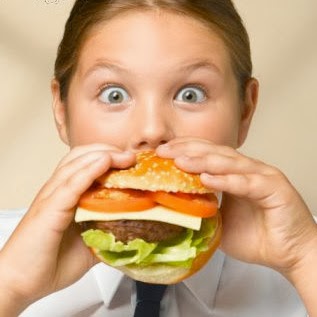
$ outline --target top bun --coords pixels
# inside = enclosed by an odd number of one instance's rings
[[[137,153],[137,161],[136,165],[128,169],[122,170],[112,169],[97,180],[106,187],[109,188],[129,188],[143,190],[173,192],[196,193],[202,194],[207,193],[212,193],[213,191],[204,187],[201,182],[199,175],[187,173],[181,170],[176,167],[173,160],[159,157],[152,151],[147,151]]]

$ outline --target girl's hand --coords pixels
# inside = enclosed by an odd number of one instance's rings
[[[208,141],[188,138],[182,138],[173,140],[157,149],[158,156],[175,158],[175,162],[178,167],[186,171],[201,174],[201,180],[205,186],[224,193],[221,209],[223,220],[223,234],[221,248],[228,254],[242,261],[256,263],[271,267],[286,275],[291,274],[292,270],[298,267],[317,242],[317,232],[316,225],[307,207],[300,196],[284,175],[277,169],[257,160],[245,156],[230,147],[215,145]]]
[[[50,293],[65,287],[76,281],[95,264],[96,260],[82,241],[78,227],[73,221],[76,205],[82,193],[89,188],[93,181],[111,167],[124,168],[134,163],[135,159],[134,154],[121,151],[114,147],[102,144],[94,144],[75,148],[62,160],[49,180],[39,192],[28,211],[3,249],[0,254],[0,278],[1,282],[0,293],[5,291],[6,297],[16,301],[7,303],[9,312],[9,305],[15,305],[17,310],[21,310],[36,300]]]

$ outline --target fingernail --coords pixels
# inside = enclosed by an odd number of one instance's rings
[[[160,155],[165,153],[166,155],[166,151],[167,152],[170,150],[170,146],[167,144],[161,144],[163,145],[159,145],[156,149],[156,151],[155,149],[156,153],[160,154]]]
[[[167,143],[165,143],[160,145],[156,148],[159,149],[167,149],[171,146]]]
[[[202,173],[201,176],[201,178],[209,180],[207,179],[211,180],[214,179],[214,176],[210,174],[206,173]]]

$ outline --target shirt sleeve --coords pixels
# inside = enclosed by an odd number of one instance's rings
[[[26,209],[7,209],[5,210],[0,210],[0,249],[1,249],[12,233],[18,224],[21,220],[26,211]]]

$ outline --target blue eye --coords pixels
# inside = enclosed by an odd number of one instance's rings
[[[201,88],[193,86],[189,86],[189,87],[182,88],[177,94],[175,98],[175,100],[182,102],[189,103],[198,103],[203,101],[206,99],[206,95],[205,91]]]
[[[126,102],[130,100],[130,97],[126,90],[120,87],[114,86],[108,86],[101,90],[101,93],[99,94],[99,98],[103,103],[112,104],[120,104]]]

